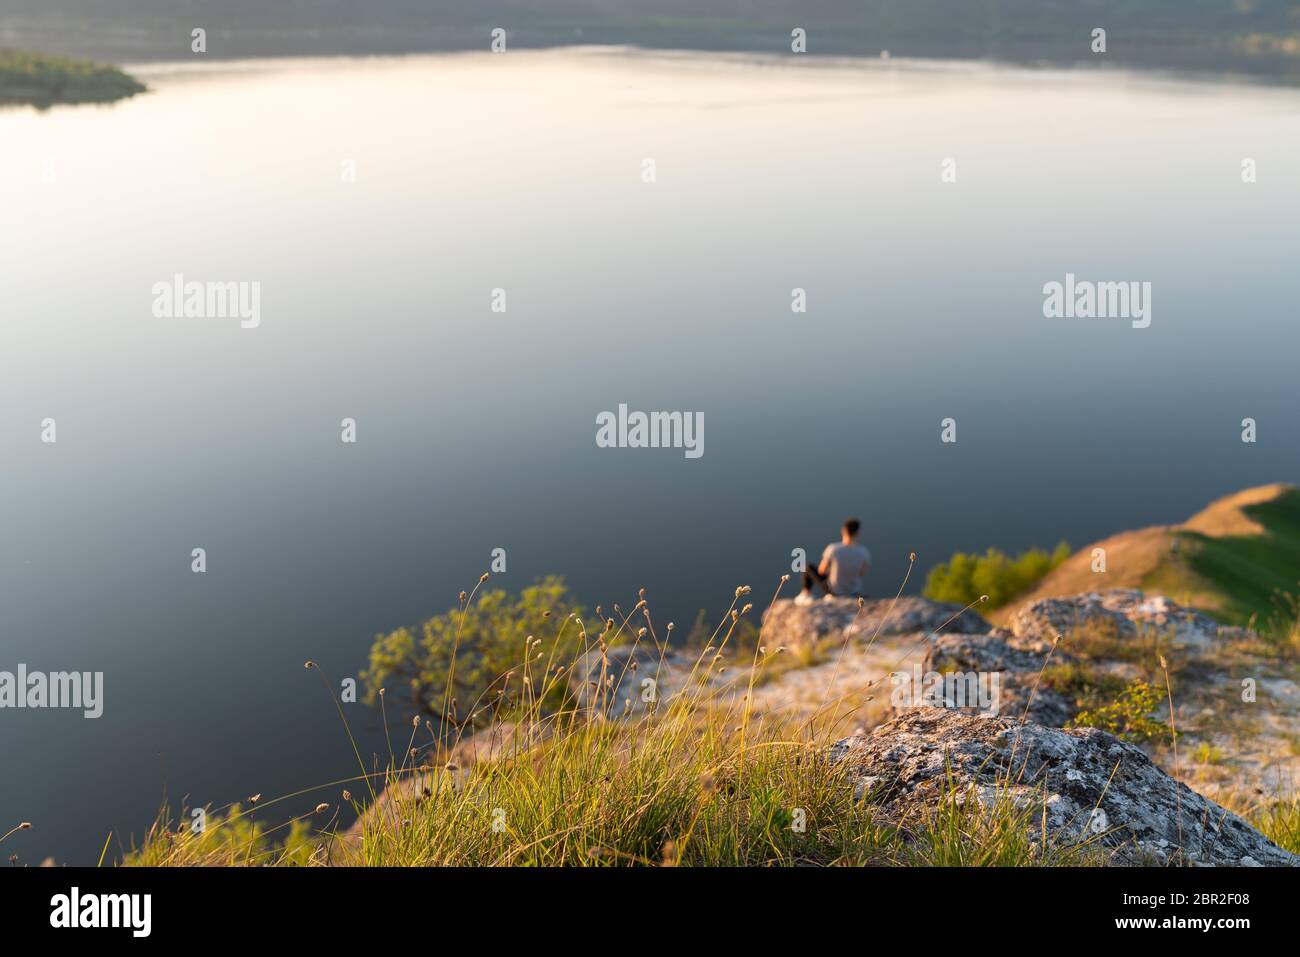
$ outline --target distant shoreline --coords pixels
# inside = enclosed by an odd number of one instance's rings
[[[575,43],[555,46],[519,48],[514,53],[519,56],[571,53],[601,57],[645,57],[688,62],[692,59],[787,68],[791,70],[834,70],[865,69],[885,71],[1014,71],[1025,76],[1072,80],[1089,76],[1111,79],[1194,86],[1231,84],[1286,92],[1300,87],[1300,76],[1290,78],[1238,72],[1219,72],[1174,68],[1141,67],[1130,63],[1096,64],[1035,62],[970,58],[903,56],[880,57],[830,54],[801,57],[763,51],[649,47],[627,44]],[[485,48],[445,50],[414,50],[399,52],[293,53],[128,60],[120,68],[141,79],[210,73],[273,70],[295,65],[317,65],[341,61],[385,61],[489,54]]]
[[[1139,71],[1172,72],[1220,78],[1238,76],[1287,85],[1300,83],[1300,31],[1284,14],[1264,9],[1226,17],[1138,7],[1112,0],[1084,9],[1043,7],[1030,0],[1012,0],[1000,10],[954,0],[915,6],[884,2],[833,4],[812,12],[789,0],[769,0],[738,16],[734,3],[697,0],[687,13],[639,14],[602,1],[554,0],[544,12],[518,9],[417,12],[383,0],[356,9],[315,16],[267,9],[207,17],[199,24],[188,11],[164,12],[149,6],[133,17],[129,10],[108,15],[72,8],[72,0],[46,0],[38,7],[0,18],[0,32],[11,45],[118,63],[164,62],[189,56],[191,29],[204,26],[209,38],[206,59],[403,55],[487,51],[493,29],[503,30],[510,51],[553,49],[581,45],[723,54],[772,54],[791,57],[791,28],[806,30],[806,59],[833,58],[877,59],[883,54],[915,60],[955,60],[1037,68],[1092,68],[1102,65]],[[1091,33],[1097,26],[1109,27],[1107,49],[1094,54]]]
[[[55,105],[114,102],[146,91],[147,87],[132,76],[117,67],[88,60],[72,59],[23,50],[0,49],[0,105],[18,106],[25,105],[44,109]]]

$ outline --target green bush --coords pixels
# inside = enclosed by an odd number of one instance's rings
[[[558,667],[570,665],[586,644],[581,608],[570,602],[562,578],[546,577],[512,598],[503,590],[485,590],[465,605],[435,616],[414,627],[403,627],[375,638],[363,676],[368,702],[376,703],[381,688],[406,690],[415,709],[442,719],[445,707],[451,706],[453,719],[479,725],[518,706],[528,695],[529,686],[549,689],[547,694],[558,695],[564,683],[548,679]]]
[[[1069,545],[1062,541],[1051,553],[1039,548],[1032,548],[1013,558],[998,549],[991,548],[983,555],[958,552],[946,563],[941,563],[930,570],[924,589],[925,598],[969,605],[988,595],[986,607],[995,608],[1006,604],[1029,589],[1048,573],[1066,560],[1072,554]]]

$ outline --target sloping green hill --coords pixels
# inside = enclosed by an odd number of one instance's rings
[[[1260,527],[1260,531],[1241,534],[1209,535],[1187,527],[1174,532],[1186,546],[1188,566],[1199,578],[1212,584],[1223,596],[1223,605],[1215,611],[1223,619],[1244,624],[1252,615],[1264,623],[1279,611],[1279,600],[1300,593],[1300,490],[1288,487],[1274,498],[1240,507],[1240,511]]]
[[[1204,610],[1225,623],[1267,625],[1281,613],[1290,610],[1292,627],[1297,616],[1287,603],[1300,597],[1300,490],[1291,485],[1275,484],[1250,488],[1218,500],[1182,524],[1156,526],[1118,533],[1082,548],[1042,578],[1035,587],[989,616],[1003,624],[1022,605],[1040,598],[1066,596],[1109,588],[1136,588],[1165,595],[1181,603]],[[1105,572],[1094,571],[1094,551],[1105,550]]]

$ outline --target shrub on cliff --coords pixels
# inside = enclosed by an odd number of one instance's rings
[[[529,699],[531,685],[551,688],[550,695],[560,695],[563,682],[543,682],[542,676],[569,664],[585,646],[583,610],[570,601],[562,578],[550,576],[512,596],[497,588],[466,597],[463,604],[412,627],[403,627],[375,638],[363,677],[368,701],[376,704],[381,689],[407,692],[418,711],[459,723],[481,724]]]
[[[1039,548],[1032,548],[1013,558],[1000,550],[991,548],[983,555],[958,552],[946,563],[941,563],[930,570],[924,589],[925,597],[935,600],[967,605],[979,600],[984,595],[989,596],[985,607],[994,608],[1003,606],[1030,588],[1071,555],[1068,543],[1062,542],[1051,553]]]

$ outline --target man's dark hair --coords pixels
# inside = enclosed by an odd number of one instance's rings
[[[843,529],[850,537],[854,537],[859,533],[860,527],[860,522],[855,518],[850,518],[844,522]]]

